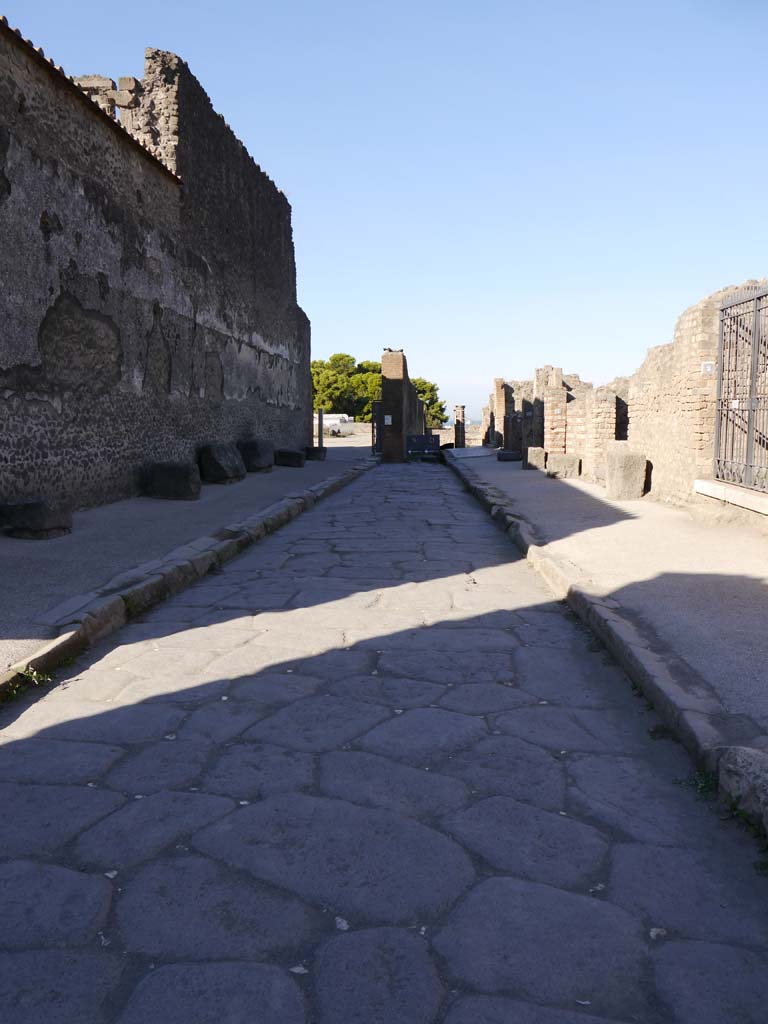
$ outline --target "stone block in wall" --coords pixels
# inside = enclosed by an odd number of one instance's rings
[[[202,447],[198,454],[198,461],[202,480],[207,483],[228,483],[235,482],[244,478],[246,474],[246,468],[237,446],[231,443],[220,443]]]
[[[529,447],[524,454],[523,463],[523,468],[528,469],[532,469],[545,470],[547,462],[547,453],[545,449],[540,447]]]
[[[608,445],[606,457],[606,497],[617,500],[632,500],[641,498],[645,492],[647,461],[645,453],[629,449],[626,441],[614,441]]]
[[[274,445],[267,440],[253,440],[238,441],[237,446],[245,466],[247,472],[258,472],[271,470],[275,461],[275,452]]]
[[[201,479],[197,464],[190,462],[161,462],[151,464],[146,467],[144,478],[144,491],[147,496],[171,500],[195,500],[200,497],[201,489]]]
[[[304,466],[306,456],[304,451],[297,449],[292,449],[284,448],[275,451],[275,465],[285,467],[300,468]]]
[[[559,478],[572,478],[580,476],[581,472],[581,459],[579,455],[574,454],[558,453],[548,453],[546,468],[547,476]]]
[[[63,506],[56,507],[41,499],[34,499],[25,501],[0,505],[0,528],[6,531],[10,536],[22,539],[47,539],[71,532],[73,520],[71,509]]]

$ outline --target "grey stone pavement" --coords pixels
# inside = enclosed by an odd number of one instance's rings
[[[578,479],[554,480],[537,471],[523,471],[519,463],[498,463],[495,450],[477,448],[456,452],[457,457],[470,457],[472,471],[513,499],[515,512],[528,521],[548,554],[576,567],[591,585],[626,609],[628,617],[652,639],[654,646],[680,659],[683,676],[687,667],[713,689],[730,715],[747,715],[768,733],[768,629],[768,535],[746,525],[716,519],[714,501],[710,517],[697,521],[687,511],[648,499],[621,502],[607,499],[604,488]]]
[[[696,793],[688,759],[588,632],[550,598],[539,579],[446,467],[379,467],[71,665],[43,697],[33,693],[0,709],[0,1018],[9,1024],[534,1024],[765,1024],[768,1001],[768,880],[752,867],[760,855],[755,839]]]
[[[45,541],[22,540],[0,535],[0,670],[34,653],[45,639],[56,635],[56,629],[45,619],[50,610],[76,595],[90,591],[118,574],[161,556],[175,548],[266,507],[293,491],[314,485],[345,468],[338,464],[357,460],[361,450],[348,444],[330,448],[325,462],[307,462],[303,469],[275,467],[270,473],[250,474],[245,480],[229,486],[204,485],[200,500],[192,502],[164,501],[143,496],[76,512],[72,534]]]

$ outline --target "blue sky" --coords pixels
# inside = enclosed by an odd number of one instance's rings
[[[760,49],[768,24],[768,4],[743,0],[609,2],[455,0],[370,3],[365,0],[281,0],[208,3],[134,0],[128,7],[84,0],[4,0],[7,17],[72,74],[140,75],[145,45],[173,50],[186,59],[225,118],[292,202],[300,301],[312,321],[315,358],[346,350],[359,358],[376,358],[384,346],[405,348],[411,372],[436,380],[450,408],[459,401],[476,417],[495,376],[528,377],[535,366],[550,362],[599,383],[637,368],[649,346],[670,341],[676,317],[699,298],[727,284],[768,274],[764,197],[768,147],[764,123],[768,70]]]

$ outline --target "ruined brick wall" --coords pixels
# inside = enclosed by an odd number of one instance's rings
[[[692,488],[694,479],[711,477],[713,472],[715,407],[717,386],[717,357],[719,326],[719,307],[724,298],[741,288],[728,288],[713,294],[686,310],[677,321],[673,342],[650,349],[641,367],[627,380],[628,444],[645,453],[652,465],[651,492],[655,497],[673,501],[691,501],[693,496]]]
[[[592,384],[581,381],[580,377],[575,374],[563,374],[563,385],[566,392],[565,406],[566,424],[565,451],[570,454],[574,454],[584,459],[585,451],[587,444],[587,434],[591,431],[592,426],[589,416],[590,409],[588,405],[589,398],[594,389]]]
[[[0,501],[38,495],[86,506],[136,493],[141,465],[149,461],[193,458],[200,443],[259,435],[285,445],[303,446],[311,437],[310,327],[297,303],[290,205],[212,108],[201,86],[178,56],[147,50],[146,79],[113,92],[96,82],[89,89],[99,106],[0,21],[0,324]],[[155,159],[108,115],[113,99],[127,125],[163,158]]]
[[[605,484],[606,458],[609,441],[619,440],[620,426],[620,399],[611,385],[591,389],[584,395],[585,417],[585,434],[582,455],[582,475],[590,480],[601,484]]]

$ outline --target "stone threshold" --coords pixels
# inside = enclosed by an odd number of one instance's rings
[[[713,479],[699,479],[694,481],[693,487],[694,493],[708,497],[764,515],[768,515],[768,493]]]
[[[0,674],[0,695],[15,688],[35,673],[47,674],[162,601],[184,590],[209,574],[217,571],[227,562],[312,507],[323,498],[336,492],[376,465],[378,461],[366,456],[348,469],[301,491],[295,491],[243,521],[226,525],[169,552],[163,557],[121,573],[95,590],[68,599],[46,614],[44,623],[58,629],[58,635],[42,644],[34,654],[11,665]]]
[[[618,601],[601,593],[573,562],[554,557],[537,541],[532,525],[514,512],[514,504],[507,495],[483,481],[471,467],[445,451],[445,462],[499,524],[532,566],[543,578],[556,599],[564,601],[604,644],[631,680],[652,703],[663,721],[685,748],[699,767],[717,776],[720,793],[729,801],[735,801],[739,810],[752,822],[768,832],[768,736],[751,718],[729,713],[711,687],[697,676],[692,679],[690,668],[685,678],[675,671],[669,655],[657,649],[652,639],[642,633]]]

